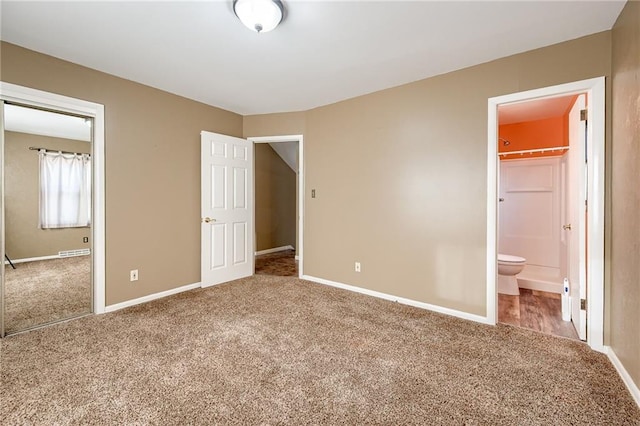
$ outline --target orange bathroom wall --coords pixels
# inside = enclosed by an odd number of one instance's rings
[[[500,153],[512,151],[516,151],[563,146],[568,146],[568,113],[563,116],[525,122],[499,125],[499,138],[500,138],[498,150]],[[562,151],[518,155],[520,154],[501,156],[501,159],[530,158],[562,155]],[[505,146],[503,140],[507,140],[511,143]]]

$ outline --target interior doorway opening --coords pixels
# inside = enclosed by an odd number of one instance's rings
[[[585,94],[589,102],[589,106],[584,113],[584,144],[578,149],[574,149],[574,154],[579,151],[585,161],[575,173],[568,174],[568,180],[579,190],[579,196],[568,201],[566,212],[578,207],[580,196],[585,201],[589,214],[576,214],[575,223],[567,223],[559,214],[557,224],[548,224],[549,233],[558,236],[562,235],[560,228],[569,226],[578,237],[579,268],[585,273],[574,279],[576,293],[572,294],[572,305],[579,307],[572,315],[572,322],[576,323],[578,335],[582,326],[589,325],[581,336],[595,350],[604,351],[603,334],[604,306],[603,302],[604,286],[604,154],[605,118],[604,77],[496,97],[488,100],[488,135],[487,266],[487,317],[494,325],[499,316],[498,288],[501,278],[498,274],[499,262],[499,245],[510,246],[502,241],[498,225],[502,208],[500,200],[504,198],[500,184],[504,177],[500,175],[498,143],[512,142],[505,138],[501,139],[499,125],[499,110],[510,105],[515,109],[526,106],[526,102],[552,101]],[[541,185],[521,182],[522,173],[513,173],[520,188],[513,191],[520,196],[526,192],[544,192]],[[553,164],[547,164],[539,176],[553,179]],[[525,209],[526,216],[535,221],[537,217]],[[505,260],[512,262],[521,261],[521,256]],[[558,272],[562,278],[562,265],[558,264]],[[521,235],[535,234],[529,230]],[[557,170],[561,170],[560,164],[561,160],[557,160],[558,164]],[[553,198],[554,194],[547,196],[547,201]],[[561,182],[559,171],[556,181]],[[560,207],[559,198],[556,209]]]
[[[581,229],[577,216],[586,212],[580,189],[584,182],[584,152],[587,120],[579,114],[586,109],[587,94],[571,94],[502,105],[498,107],[498,234],[498,322],[531,329],[545,333],[575,339],[585,339],[586,325],[577,303],[572,322],[571,299],[579,303],[579,283],[584,280],[586,263],[581,263],[579,254],[582,235],[586,243],[585,229]]]
[[[303,135],[281,136],[248,138],[254,146],[255,201],[254,205],[255,241],[255,274],[302,277],[303,273],[303,202],[304,198],[303,171]]]

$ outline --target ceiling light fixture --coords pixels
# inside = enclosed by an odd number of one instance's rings
[[[282,20],[284,10],[281,0],[234,0],[233,5],[234,12],[241,22],[250,29],[259,33],[271,31],[277,27]]]

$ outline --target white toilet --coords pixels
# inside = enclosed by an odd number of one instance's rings
[[[498,254],[497,265],[498,263],[498,292],[503,294],[512,295],[519,295],[520,293],[516,275],[522,271],[526,263],[526,259],[521,257],[503,254]]]

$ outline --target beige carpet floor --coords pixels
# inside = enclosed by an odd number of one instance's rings
[[[87,317],[0,340],[1,420],[2,424],[57,425],[74,424],[155,425],[270,424],[560,425],[640,425],[640,411],[605,355],[590,350],[584,343],[503,325],[491,327],[292,278],[269,276],[257,276],[206,289],[199,289],[105,315]]]
[[[12,269],[9,265],[5,265],[5,331],[10,332],[20,331],[35,326],[74,317],[91,312],[91,256],[79,256],[75,257],[20,263],[15,265],[17,269]]]

